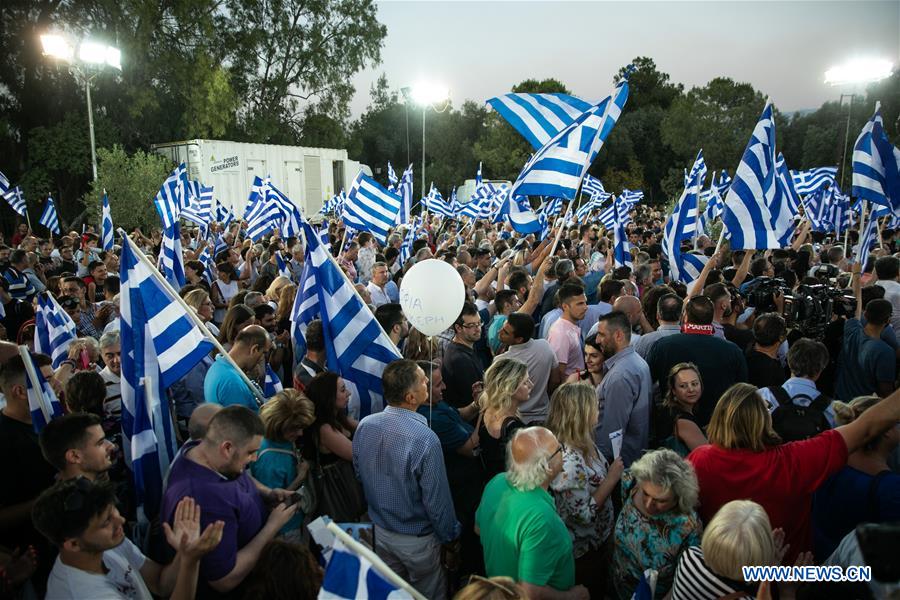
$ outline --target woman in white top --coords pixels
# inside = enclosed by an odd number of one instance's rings
[[[238,281],[235,278],[235,271],[233,266],[229,263],[225,262],[217,265],[218,278],[212,283],[210,296],[215,309],[213,318],[213,322],[218,326],[222,325],[229,302],[237,293],[239,289]]]

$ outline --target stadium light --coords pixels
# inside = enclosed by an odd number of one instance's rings
[[[858,84],[876,82],[888,77],[892,74],[893,66],[890,61],[881,59],[860,58],[848,61],[840,65],[832,67],[825,72],[825,83],[833,85]]]
[[[87,104],[91,150],[91,160],[93,180],[97,180],[96,149],[90,87],[90,83],[93,78],[105,65],[121,71],[121,52],[118,48],[88,39],[82,40],[78,47],[77,56],[75,48],[64,36],[53,34],[42,34],[40,38],[44,55],[68,63],[72,74],[83,79],[84,83]]]

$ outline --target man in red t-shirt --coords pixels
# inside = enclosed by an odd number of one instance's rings
[[[867,411],[852,423],[822,433],[810,439],[782,444],[772,428],[771,417],[765,404],[754,387],[748,384],[736,384],[722,396],[714,411],[708,430],[709,444],[698,447],[688,456],[696,471],[700,488],[700,515],[707,524],[719,508],[731,500],[748,499],[755,501],[766,509],[773,528],[784,528],[785,543],[790,544],[784,564],[792,564],[800,552],[812,550],[811,517],[811,500],[813,492],[828,478],[845,465],[849,454],[896,424],[900,418],[900,389]]]

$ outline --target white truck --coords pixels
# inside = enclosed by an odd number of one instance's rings
[[[343,189],[348,190],[360,170],[371,176],[371,170],[368,166],[349,159],[346,149],[319,148],[213,140],[196,139],[151,145],[154,151],[167,157],[177,164],[185,162],[189,178],[214,187],[214,197],[224,205],[230,207],[239,218],[243,213],[254,176],[271,177],[272,184],[286,195],[309,217],[317,213],[325,201]]]

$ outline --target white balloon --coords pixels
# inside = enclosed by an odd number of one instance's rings
[[[465,298],[465,287],[461,278],[454,267],[442,260],[429,259],[416,264],[403,276],[400,287],[400,304],[410,324],[422,333],[429,336],[436,335],[451,327],[461,313]]]

